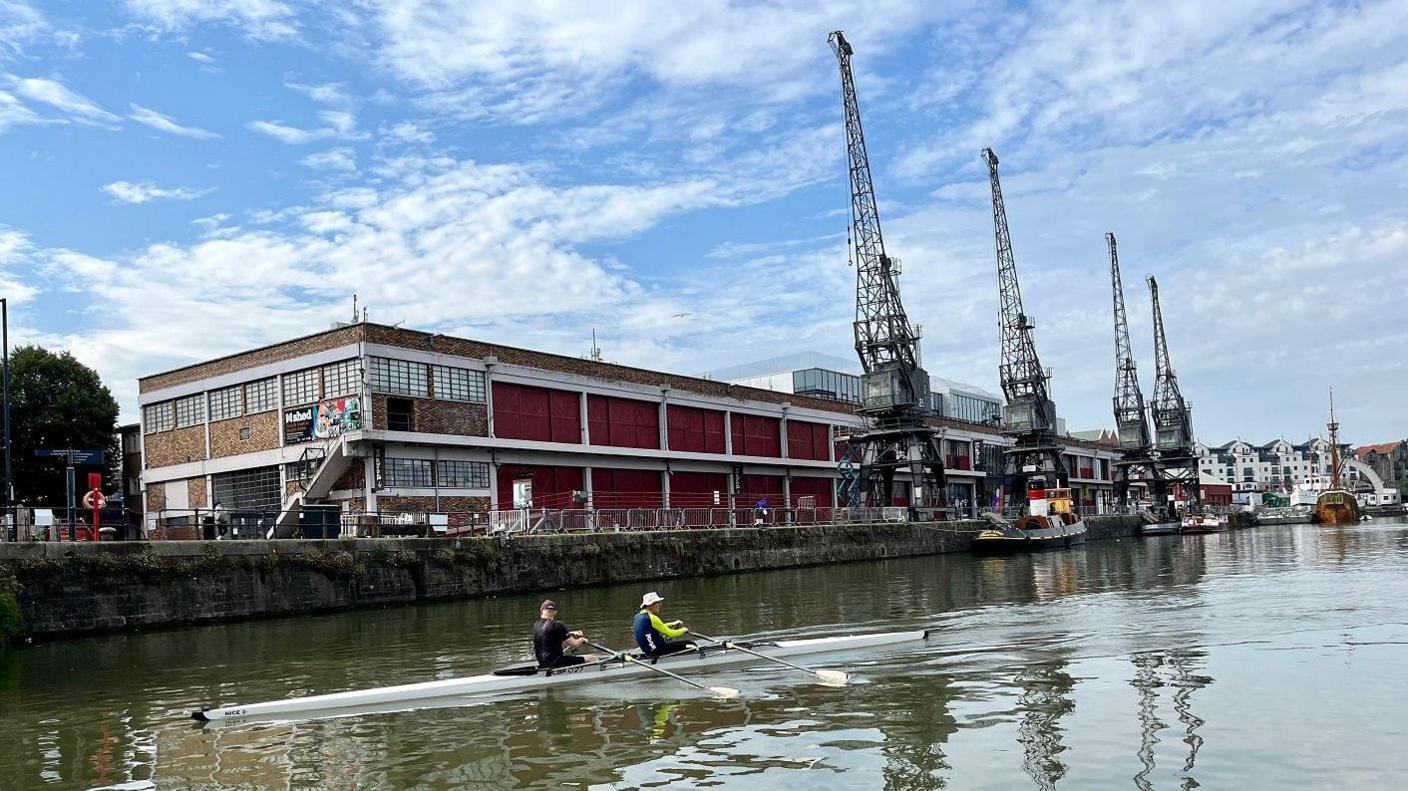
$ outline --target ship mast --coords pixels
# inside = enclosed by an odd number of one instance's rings
[[[1333,387],[1329,388],[1330,413],[1328,427],[1331,458],[1331,489],[1342,489],[1340,462],[1338,451],[1338,424],[1335,418],[1333,404]]]

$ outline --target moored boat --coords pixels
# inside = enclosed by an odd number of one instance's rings
[[[633,654],[622,653],[597,662],[550,670],[527,664],[498,669],[487,674],[238,705],[219,706],[192,712],[193,720],[223,723],[261,722],[333,716],[365,710],[387,711],[417,709],[422,702],[442,701],[446,698],[510,693],[537,688],[578,683],[654,679],[660,670],[681,674],[761,663],[773,658],[835,653],[923,640],[928,637],[928,630],[770,641],[725,641],[701,646],[699,650],[662,657],[652,664],[642,662]]]
[[[998,518],[992,518],[993,526],[979,533],[974,542],[974,550],[978,552],[995,553],[1024,552],[1063,548],[1082,543],[1086,540],[1086,525],[1074,512],[1069,489],[1065,488],[1033,489],[1028,494],[1028,513],[1011,522]]]
[[[1334,526],[1360,522],[1359,504],[1354,494],[1346,489],[1342,483],[1337,433],[1338,424],[1334,416],[1333,395],[1333,388],[1330,388],[1330,415],[1328,424],[1331,459],[1331,474],[1330,487],[1317,496],[1315,508],[1315,518],[1320,524]]]
[[[1142,535],[1161,535],[1176,534],[1180,532],[1181,524],[1176,521],[1170,521],[1166,522],[1147,523],[1139,525],[1139,533]]]
[[[1269,509],[1256,515],[1257,524],[1268,525],[1301,524],[1312,522],[1313,510],[1307,506],[1293,506],[1295,507]]]
[[[1182,520],[1180,532],[1184,534],[1196,534],[1220,532],[1224,532],[1229,529],[1230,521],[1227,515],[1205,513],[1186,515]]]

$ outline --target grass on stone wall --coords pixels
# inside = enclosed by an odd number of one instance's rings
[[[6,566],[0,563],[0,651],[11,638],[20,633],[21,622],[18,602],[18,595],[22,587],[12,570]]]

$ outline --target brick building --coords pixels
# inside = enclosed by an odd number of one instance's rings
[[[357,323],[140,379],[142,483],[148,522],[219,503],[229,510],[288,511],[305,502],[326,502],[354,512],[461,513],[512,508],[516,499],[540,507],[571,507],[578,491],[596,508],[728,506],[731,493],[748,506],[761,497],[781,507],[809,496],[819,508],[837,503],[837,450],[831,440],[837,428],[858,424],[852,404],[528,350],[371,323]],[[991,498],[994,453],[1006,442],[990,426],[939,417],[950,471],[950,497],[973,508]],[[1076,495],[1090,507],[1109,503],[1110,447],[1071,440],[1070,461]],[[908,488],[902,481],[896,505],[906,504]]]

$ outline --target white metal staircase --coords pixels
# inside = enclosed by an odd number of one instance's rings
[[[297,477],[290,480],[291,488],[287,493],[275,524],[268,533],[270,538],[289,538],[293,536],[299,523],[299,514],[305,504],[326,498],[337,481],[348,468],[352,460],[346,435],[327,440],[322,446],[311,446],[305,449],[298,467],[299,473]]]

